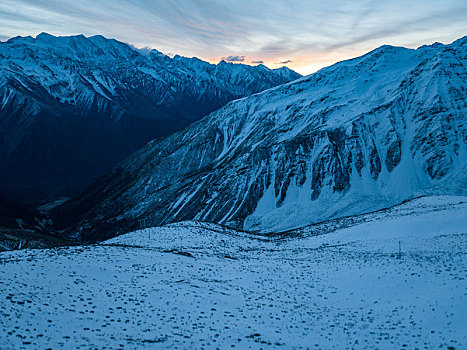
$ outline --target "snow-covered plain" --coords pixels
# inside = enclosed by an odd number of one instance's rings
[[[467,197],[443,197],[423,197],[380,212],[330,221],[279,235],[260,236],[231,230],[212,224],[188,222],[133,232],[96,245],[65,248],[4,252],[0,256],[0,348],[198,348],[271,348],[396,349],[467,348]]]

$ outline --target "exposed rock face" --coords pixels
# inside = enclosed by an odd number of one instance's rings
[[[64,222],[73,217],[75,227],[82,227],[83,237],[95,237],[103,232],[104,227],[119,222],[125,231],[136,227],[138,218],[146,217],[148,226],[192,219],[215,222],[249,230],[264,231],[286,230],[331,218],[376,210],[427,193],[466,194],[467,190],[467,69],[466,37],[448,45],[425,46],[415,50],[384,46],[356,59],[341,62],[302,79],[229,104],[186,129],[163,140],[152,142],[102,178],[81,196],[65,204],[56,211],[57,217]]]
[[[36,38],[20,37],[0,43],[0,191],[18,199],[34,200],[75,193],[152,139],[165,136],[182,128],[231,101],[297,79],[300,75],[288,69],[271,70],[264,66],[254,67],[223,62],[213,65],[195,58],[169,57],[155,50],[147,54],[118,41],[96,36],[87,38],[83,36],[56,37],[43,33]]]

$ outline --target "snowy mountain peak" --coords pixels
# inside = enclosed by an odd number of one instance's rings
[[[451,46],[455,46],[464,47],[467,45],[467,36],[465,36],[463,37],[458,39],[451,44]]]
[[[36,41],[42,42],[46,42],[57,41],[55,40],[61,37],[57,37],[45,32],[42,32],[36,36]]]
[[[297,73],[289,68],[285,66],[282,67],[275,69],[272,70],[278,74],[279,74],[285,78],[289,79],[292,81],[297,79],[301,77],[296,75],[298,74]],[[266,68],[268,67],[262,66]]]

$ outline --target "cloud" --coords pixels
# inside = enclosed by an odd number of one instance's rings
[[[262,64],[265,62],[263,60],[260,60],[256,61],[251,61],[252,64]]]
[[[293,69],[315,64],[317,56],[323,65],[364,53],[383,44],[415,47],[435,41],[450,42],[464,35],[467,31],[465,16],[467,12],[467,0],[399,0],[383,1],[355,0],[351,2],[332,0],[324,2],[305,0],[260,0],[240,2],[228,0],[79,0],[0,0],[0,41],[6,37],[36,35],[41,32],[48,32],[55,35],[83,34],[88,36],[99,34],[141,47],[151,47],[163,52],[172,52],[189,57],[194,56],[206,59],[210,57],[221,58],[232,52],[239,52],[243,55],[230,62],[244,62],[246,57],[261,57],[265,64],[270,64],[288,57]]]
[[[245,60],[245,56],[229,56],[225,58],[226,61],[231,62],[244,62]]]
[[[293,62],[293,60],[288,60],[284,61],[276,63],[277,64],[281,64],[285,65]]]
[[[275,44],[270,44],[260,47],[260,51],[262,55],[271,56],[278,56],[286,54],[289,50],[288,48],[287,48],[285,43],[273,43]]]

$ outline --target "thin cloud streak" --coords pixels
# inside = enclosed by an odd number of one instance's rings
[[[245,60],[245,56],[229,56],[225,58],[225,61],[230,62],[244,62]]]
[[[100,34],[133,44],[137,47],[151,47],[163,52],[173,52],[187,56],[195,56],[205,59],[214,57],[218,61],[228,56],[242,58],[233,62],[262,62],[274,68],[290,60],[287,65],[305,75],[323,66],[364,53],[383,44],[414,47],[435,41],[449,42],[467,34],[467,2],[463,0],[446,0],[442,2],[433,0],[383,0],[379,1],[361,0],[346,2],[331,0],[325,2],[302,0],[254,0],[250,1],[212,0],[98,0],[3,0],[0,4],[0,38],[22,35],[36,35],[43,31],[56,35],[84,34],[89,35]]]

